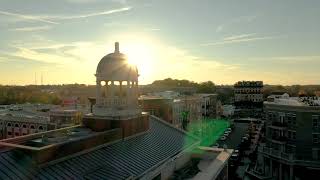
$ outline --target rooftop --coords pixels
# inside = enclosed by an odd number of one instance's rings
[[[320,106],[320,98],[318,97],[287,97],[289,96],[279,97],[269,96],[268,99],[268,101],[265,101],[264,104],[278,105],[295,106],[307,106],[305,107],[312,106]]]
[[[150,120],[150,131],[130,138],[118,140],[114,142],[105,144],[64,157],[48,162],[40,164],[35,164],[33,158],[16,148],[4,151],[0,153],[0,179],[6,179],[10,178],[21,179],[126,179],[130,177],[138,178],[143,176],[147,172],[151,171],[156,168],[164,162],[176,157],[182,152],[198,144],[198,140],[182,131],[173,127],[169,124],[151,115]]]

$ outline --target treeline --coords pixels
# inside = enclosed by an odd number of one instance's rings
[[[233,85],[217,85],[215,84],[211,81],[209,81],[198,83],[192,81],[186,80],[182,80],[167,78],[168,79],[154,81],[151,85],[157,86],[162,87],[160,86],[171,87],[192,87],[196,88],[196,92],[201,93],[217,93],[218,95],[219,100],[221,100],[223,104],[225,104],[230,103],[232,99],[234,96]],[[275,85],[264,85],[263,91],[264,95],[265,98],[274,93],[287,93],[291,96],[298,96],[302,95],[309,96],[320,96],[320,85],[293,85],[289,86]]]
[[[216,91],[216,86],[212,81],[208,81],[199,83],[193,81],[185,80],[181,80],[168,78],[163,80],[158,80],[154,81],[151,85],[155,86],[168,87],[192,87],[196,88],[197,93],[215,93]]]
[[[95,85],[73,84],[68,84],[66,85],[49,85],[37,86],[33,85],[25,86],[0,86],[0,104],[5,104],[28,103],[38,103],[61,104],[62,100],[68,98],[74,97],[78,99],[83,104],[88,102],[88,97],[95,97]],[[234,96],[233,85],[217,85],[211,81],[209,81],[198,83],[193,81],[185,80],[181,80],[168,78],[163,80],[157,80],[148,86],[157,87],[162,87],[162,90],[169,89],[173,87],[190,87],[194,88],[197,93],[218,93],[218,99],[222,101],[223,104],[227,104],[231,103]],[[320,85],[294,85],[290,86],[272,85],[264,85],[264,98],[270,95],[274,92],[280,92],[287,93],[291,96],[298,96],[302,94],[309,96],[320,95]]]
[[[3,105],[27,103],[34,103],[55,104],[61,104],[61,98],[55,93],[53,93],[49,91],[44,91],[40,88],[36,86],[0,86],[0,104]]]

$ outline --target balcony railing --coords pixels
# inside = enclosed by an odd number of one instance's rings
[[[282,152],[283,151],[275,150],[275,149],[264,146],[260,146],[262,147],[259,147],[258,151],[259,149],[259,151],[272,156],[275,157],[289,161],[293,161],[294,159],[294,154],[290,154]]]
[[[320,167],[320,163],[319,160],[314,160],[302,159],[298,159],[295,155],[294,153],[287,153],[267,147],[264,145],[260,147],[259,146],[258,151],[267,155],[269,155],[273,157],[288,161],[291,163],[294,163],[295,165],[308,166],[313,166],[318,168]]]
[[[287,137],[283,136],[272,136],[272,140],[281,141],[281,142],[285,142],[289,139]]]
[[[272,126],[284,127],[288,127],[288,124],[287,123],[279,122],[272,122]]]

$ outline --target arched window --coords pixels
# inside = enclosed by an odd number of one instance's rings
[[[19,127],[19,124],[15,124],[15,127]]]
[[[107,85],[106,84],[106,81],[100,81],[100,85],[103,86]]]
[[[23,128],[27,128],[27,125],[25,124],[22,125]]]
[[[10,127],[11,127],[11,123],[8,123],[7,126]]]
[[[30,129],[35,129],[35,127],[36,126],[32,125],[31,124]]]
[[[38,128],[39,130],[43,130],[43,126],[39,126]]]

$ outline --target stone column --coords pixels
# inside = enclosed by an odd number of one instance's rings
[[[122,81],[119,81],[119,88],[120,86],[119,91],[119,96],[122,101],[123,94],[121,93],[123,93],[122,88],[123,90],[122,85]]]
[[[280,180],[284,179],[282,177],[282,163],[280,161],[279,166],[279,180]]]
[[[270,161],[270,175],[273,176],[273,165],[271,157],[270,159],[269,157]]]
[[[115,94],[115,93],[114,90],[115,92],[114,82],[112,79],[110,86],[110,98],[114,98]]]
[[[130,105],[130,100],[131,96],[130,91],[130,81],[127,81],[126,94],[127,105]]]
[[[100,104],[101,103],[100,98],[101,100],[101,81],[97,80],[96,83],[96,104]]]
[[[293,178],[293,165],[290,165],[289,170],[290,168],[289,173],[289,180],[293,180],[294,176]]]

